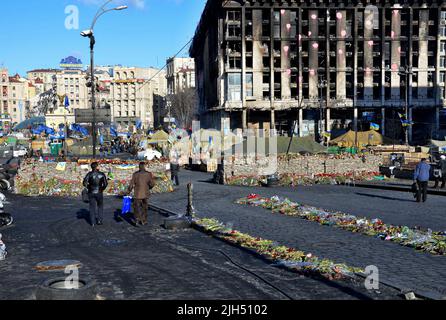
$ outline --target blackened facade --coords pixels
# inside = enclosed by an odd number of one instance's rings
[[[244,0],[234,1],[208,0],[190,50],[191,56],[196,59],[196,75],[202,126],[217,128],[271,128],[286,132],[296,131],[301,135],[348,128],[368,130],[371,122],[379,124],[381,133],[398,139],[404,136],[399,114],[406,114],[414,124],[408,131],[412,141],[440,137],[443,110],[446,105],[446,1],[366,1]]]

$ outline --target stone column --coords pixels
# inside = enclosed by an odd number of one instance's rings
[[[400,101],[400,77],[398,73],[401,65],[401,43],[400,39],[401,35],[401,13],[400,9],[392,8],[391,34],[391,40],[392,38],[391,47],[391,99]]]
[[[304,109],[300,108],[299,111],[299,136],[301,137],[305,136],[303,135],[304,115]]]
[[[384,137],[385,135],[385,120],[386,110],[385,108],[381,108],[382,119],[381,124],[381,132]]]
[[[336,88],[337,100],[344,100],[346,97],[346,71],[345,73],[346,65],[346,44],[345,40],[338,40],[337,43],[337,54],[336,52],[337,60]],[[336,22],[337,20],[336,29],[336,37],[339,39],[344,39],[346,36],[346,10],[341,10],[336,12]]]
[[[275,122],[275,110],[273,110],[275,109],[271,110],[271,126],[270,124],[271,130],[275,130],[276,129]]]
[[[282,99],[286,100],[290,99],[291,95],[291,79],[290,66],[291,68],[290,61],[290,42],[286,40],[281,41],[281,71],[282,69],[281,77]],[[290,38],[289,34],[289,30],[286,26],[290,24],[290,11],[286,10],[284,14],[281,17],[281,39],[289,39]]]
[[[418,99],[427,99],[428,75],[427,68],[428,70],[428,41],[427,39],[429,27],[428,25],[429,19],[429,10],[420,10],[419,25],[419,44],[418,67]]]
[[[373,99],[373,49],[374,45],[373,36],[373,26],[374,12],[371,10],[365,10],[364,15],[365,20],[364,37],[364,100],[368,101]]]
[[[331,132],[331,110],[332,109],[328,108],[326,110],[326,118],[325,129],[327,132]]]
[[[440,129],[440,109],[438,106],[435,110],[435,131],[438,136]]]
[[[317,10],[309,10],[309,34],[307,35],[310,40],[309,43],[309,93],[310,99],[318,99],[319,94],[318,87],[318,68],[319,64],[318,57],[319,50],[318,33],[319,30],[318,25],[318,18],[319,18]]]
[[[271,53],[271,48],[267,51],[263,48],[261,38],[262,40],[262,10],[253,10],[253,66],[253,93],[255,97],[261,100],[263,96],[263,59],[264,53]]]
[[[354,131],[358,131],[358,109],[356,106],[354,109],[354,117],[353,121],[354,125],[353,128],[354,126]]]
[[[243,131],[246,131],[248,127],[247,124],[247,110],[245,109],[243,109],[242,114],[242,125]]]

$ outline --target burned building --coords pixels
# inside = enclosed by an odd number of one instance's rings
[[[446,63],[446,1],[390,1],[366,0],[360,1],[312,0],[242,0],[234,1],[208,0],[189,53],[196,61],[196,77],[202,126],[223,129],[247,128],[274,129],[284,132],[295,132],[301,135],[346,129],[369,130],[371,122],[379,124],[381,132],[390,137],[402,139],[404,132],[400,115],[404,115],[414,124],[408,127],[409,136],[414,140],[439,136],[445,107]]]

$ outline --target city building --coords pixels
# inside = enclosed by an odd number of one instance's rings
[[[190,58],[169,58],[167,61],[166,73],[167,83],[167,95],[173,95],[188,88],[195,88],[195,64],[194,59]]]
[[[0,70],[1,76],[0,84],[1,90],[0,108],[1,112],[1,119],[7,119],[10,124],[18,123],[26,119],[26,115],[29,110],[29,100],[35,96],[35,90],[28,80],[17,74],[9,77],[7,68]]]
[[[47,91],[52,89],[53,79],[54,75],[55,76],[62,71],[61,70],[55,69],[36,69],[27,72],[27,78],[36,88],[36,94],[40,94]]]
[[[406,96],[408,121],[414,121],[408,130],[409,138],[421,140],[439,136],[446,128],[443,120],[446,103],[446,3],[441,1],[406,1],[400,4],[396,1],[311,1],[307,0],[261,1],[226,1],[208,0],[190,50],[191,57],[195,58],[200,117],[203,126],[218,128],[270,128],[289,133],[295,131],[300,135],[315,134],[342,129],[368,130],[371,122],[379,124],[381,133],[396,139],[404,139],[404,131],[399,114],[406,116]]]
[[[167,88],[166,73],[157,69],[151,68],[124,67],[120,66],[113,69],[113,79],[111,83],[111,92],[112,120],[120,126],[124,128],[128,128],[135,127],[141,120],[142,128],[146,129],[153,128],[155,124],[154,110],[158,110],[162,107],[164,99],[166,95]]]

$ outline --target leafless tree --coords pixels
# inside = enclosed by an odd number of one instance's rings
[[[172,107],[171,113],[177,120],[179,126],[185,128],[191,127],[194,118],[197,112],[197,103],[196,90],[193,88],[188,88],[178,93],[171,96]]]

